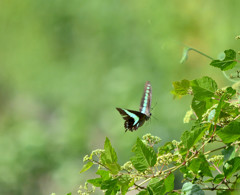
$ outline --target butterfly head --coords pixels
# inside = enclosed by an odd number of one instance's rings
[[[150,112],[149,115],[146,115],[145,120],[149,120],[150,119],[152,114]]]

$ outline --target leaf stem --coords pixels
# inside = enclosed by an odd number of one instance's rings
[[[206,57],[211,60],[215,60],[215,59],[200,51],[194,48],[190,47],[188,47],[189,52],[191,50],[192,50]]]

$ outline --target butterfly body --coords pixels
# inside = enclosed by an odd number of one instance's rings
[[[149,81],[147,81],[145,85],[143,96],[141,102],[139,111],[130,110],[128,109],[116,108],[122,116],[125,121],[124,126],[126,130],[132,131],[136,130],[143,125],[145,121],[149,120],[149,119],[151,116],[150,110],[151,106],[152,93],[151,92],[152,90],[151,85]]]

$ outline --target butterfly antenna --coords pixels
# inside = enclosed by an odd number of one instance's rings
[[[155,104],[151,109],[152,110],[156,107],[157,103],[156,101]]]
[[[152,118],[152,117],[158,121],[159,121],[159,119],[153,115],[152,115],[150,119]],[[155,104],[151,109],[152,110],[156,107],[157,103],[156,101]]]
[[[159,119],[157,117],[153,116],[152,116],[155,120],[159,121]]]

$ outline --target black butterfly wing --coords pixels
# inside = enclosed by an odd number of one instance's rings
[[[131,130],[130,131],[136,130],[141,126],[143,125],[146,119],[146,115],[140,112],[132,110],[117,108],[116,108],[119,112],[125,121],[124,126],[127,132],[127,130]]]
[[[152,93],[152,89],[151,85],[149,81],[148,80],[145,84],[144,92],[141,100],[140,109],[139,109],[141,113],[145,114],[149,119],[151,115],[150,111],[151,107]]]

